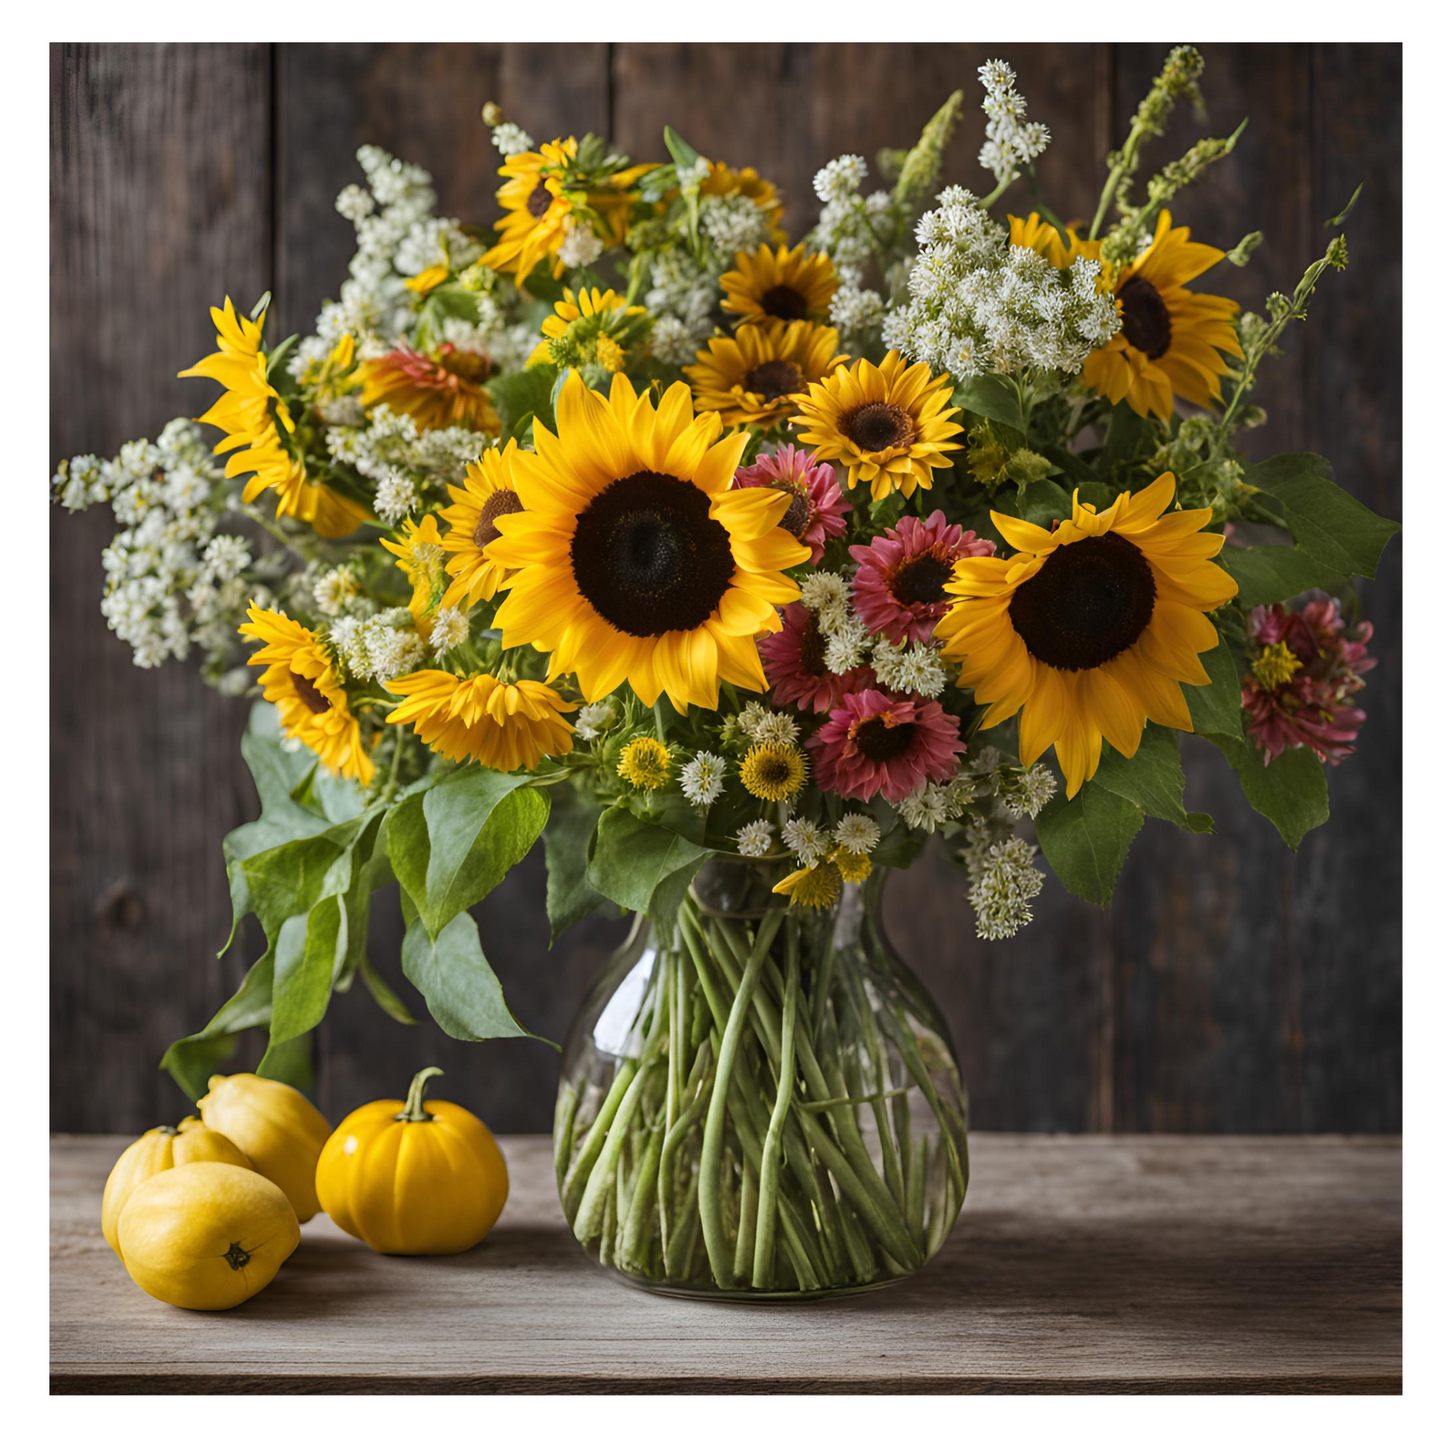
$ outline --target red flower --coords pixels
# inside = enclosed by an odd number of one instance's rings
[[[896,804],[926,782],[943,782],[957,771],[957,755],[966,749],[959,737],[959,720],[935,702],[896,696],[868,688],[860,693],[849,694],[807,743],[815,758],[815,774],[818,785],[843,797],[867,800],[881,792],[888,801]]]
[[[403,346],[380,357],[362,363],[356,373],[362,384],[362,405],[368,409],[383,403],[395,412],[409,414],[422,431],[456,425],[495,434],[501,426],[482,385],[494,369],[490,358],[482,353],[460,350],[450,343],[443,343],[432,357]]]
[[[794,498],[780,524],[812,549],[811,561],[816,564],[822,556],[828,538],[842,535],[845,529],[844,516],[852,510],[837,484],[833,466],[817,461],[811,453],[791,445],[782,445],[771,455],[760,455],[752,465],[738,470],[733,483],[738,488],[766,487],[791,493]]]
[[[830,672],[823,661],[825,641],[813,613],[801,603],[791,603],[784,608],[781,631],[758,639],[757,645],[776,706],[792,703],[817,713],[827,712],[839,706],[845,694],[874,686],[876,681],[872,668],[865,666],[840,674]]]
[[[1257,607],[1251,614],[1249,630],[1255,656],[1241,695],[1249,733],[1265,756],[1266,766],[1290,748],[1307,745],[1321,761],[1337,765],[1354,751],[1353,745],[1366,713],[1346,701],[1366,686],[1361,675],[1377,664],[1367,653],[1373,625],[1364,621],[1347,628],[1334,599],[1318,598],[1296,613],[1281,604]]]
[[[961,558],[993,555],[995,544],[948,522],[940,509],[923,522],[912,516],[903,516],[895,528],[889,528],[868,545],[851,547],[850,554],[859,565],[852,586],[853,611],[871,632],[882,635],[897,646],[907,640],[927,642],[952,601],[942,590],[952,576],[954,562]]]

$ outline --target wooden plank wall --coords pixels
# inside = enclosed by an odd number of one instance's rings
[[[978,184],[978,63],[1003,52],[1055,141],[1039,167],[1051,204],[1067,215],[1092,207],[1108,146],[1120,139],[1164,46],[484,45],[58,46],[52,52],[52,455],[113,450],[200,403],[174,372],[210,348],[206,304],[276,290],[279,335],[304,327],[344,275],[352,233],[331,207],[361,142],[376,142],[433,170],[446,214],[491,220],[496,160],[478,113],[492,97],[538,138],[597,129],[639,158],[659,155],[664,121],[716,159],[756,164],[786,192],[794,235],[816,214],[810,174],[831,155],[906,143],[949,90],[963,84],[969,100],[946,179]],[[979,1127],[1040,1130],[1397,1131],[1400,1127],[1400,547],[1364,598],[1379,631],[1362,749],[1334,777],[1334,821],[1293,855],[1247,806],[1212,749],[1186,745],[1190,805],[1216,814],[1214,838],[1184,836],[1156,822],[1140,837],[1107,915],[1048,886],[1033,926],[1007,945],[976,943],[956,874],[939,858],[894,880],[889,924],[951,1019]],[[182,664],[139,674],[97,612],[107,516],[66,517],[52,521],[52,1126],[64,1130],[137,1130],[173,1116],[182,1100],[155,1066],[166,1041],[200,1024],[240,978],[242,957],[215,960],[229,908],[219,846],[223,833],[253,814],[254,797],[236,746],[246,704],[217,698]],[[1333,458],[1341,481],[1378,510],[1400,515],[1400,52],[1398,46],[1216,46],[1208,52],[1209,134],[1251,119],[1240,148],[1176,207],[1200,238],[1228,246],[1250,229],[1266,235],[1252,267],[1217,279],[1249,308],[1292,285],[1358,180],[1367,190],[1348,228],[1352,266],[1326,278],[1312,318],[1270,367],[1259,397],[1271,415],[1261,450],[1318,449]],[[556,1057],[540,1044],[459,1045],[430,1024],[403,1030],[359,994],[337,1000],[319,1036],[319,1102],[333,1116],[439,1062],[451,1091],[505,1130],[548,1128]],[[547,952],[541,859],[531,858],[480,909],[484,940],[520,1016],[555,1038],[618,934],[593,921]],[[398,984],[399,917],[386,907],[372,936],[376,963]],[[1201,132],[1186,110],[1149,158],[1163,163]]]

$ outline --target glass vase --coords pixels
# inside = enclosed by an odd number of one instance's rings
[[[885,873],[844,889],[836,907],[820,911],[786,907],[760,870],[746,863],[714,862],[702,870],[668,929],[637,915],[629,936],[588,994],[567,1036],[554,1127],[556,1175],[566,1219],[588,1256],[629,1282],[666,1294],[733,1299],[806,1299],[879,1288],[911,1276],[941,1247],[961,1208],[967,1184],[966,1101],[946,1026],[931,998],[888,943],[880,922]]]

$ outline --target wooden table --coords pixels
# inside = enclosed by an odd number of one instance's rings
[[[532,1136],[503,1140],[512,1176],[512,1198],[494,1233],[473,1253],[434,1260],[379,1257],[320,1217],[303,1227],[301,1246],[269,1289],[233,1312],[207,1315],[168,1308],[137,1290],[99,1232],[100,1190],[124,1139],[59,1137],[52,1142],[51,1370],[53,1392],[1115,1392],[1398,1392],[1401,1387],[1401,1145],[1395,1139],[1048,1136],[983,1135],[972,1137],[973,1182],[963,1214],[946,1246],[917,1279],[877,1293],[810,1306],[709,1304],[661,1299],[624,1286],[591,1265],[569,1237],[553,1189],[549,1140]]]

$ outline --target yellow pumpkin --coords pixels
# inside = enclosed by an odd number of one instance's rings
[[[443,1101],[422,1102],[429,1080],[443,1071],[431,1066],[414,1076],[406,1102],[394,1099],[368,1103],[347,1116],[324,1146],[315,1176],[321,1207],[339,1227],[380,1253],[405,1255],[454,1254],[475,1247],[494,1225],[507,1199],[509,1182],[504,1158],[488,1128],[465,1108]]]
[[[249,1169],[251,1165],[243,1152],[226,1136],[206,1127],[200,1119],[190,1115],[176,1127],[163,1126],[147,1131],[121,1154],[107,1179],[102,1200],[102,1229],[107,1242],[119,1255],[118,1222],[121,1212],[135,1188],[152,1176],[180,1165],[197,1162],[222,1162]]]
[[[223,1310],[235,1307],[265,1288],[299,1243],[300,1233],[295,1213],[283,1191],[259,1173],[227,1163],[205,1162],[184,1165],[153,1176],[136,1187],[119,1218],[119,1251],[129,1275],[145,1292],[169,1305],[196,1310]]]
[[[331,1130],[325,1118],[301,1093],[287,1084],[250,1074],[210,1077],[207,1094],[197,1102],[206,1126],[221,1131],[246,1153],[254,1169],[283,1189],[299,1221],[305,1223],[320,1209],[314,1184],[317,1160]]]

